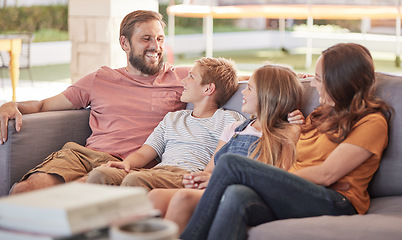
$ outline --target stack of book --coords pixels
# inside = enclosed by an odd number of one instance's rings
[[[44,239],[78,239],[74,236],[82,235],[90,232],[101,232],[109,226],[116,224],[120,224],[156,215],[157,211],[153,209],[151,202],[147,198],[145,189],[138,187],[121,187],[80,183],[72,182],[53,187],[30,192],[0,198],[0,239]]]

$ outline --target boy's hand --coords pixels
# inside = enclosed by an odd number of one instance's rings
[[[200,171],[202,172],[194,172],[183,176],[183,183],[186,188],[201,189],[203,189],[207,187],[211,174],[210,172]]]
[[[118,168],[119,169],[124,169],[128,174],[130,170],[130,166],[129,163],[124,161],[120,162],[116,161],[110,161],[107,163],[102,165],[102,166]]]

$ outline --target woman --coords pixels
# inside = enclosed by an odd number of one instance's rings
[[[242,156],[227,154],[221,157],[212,175],[208,186],[181,238],[185,239],[247,239],[247,227],[281,219],[329,215],[364,214],[368,209],[370,200],[367,190],[368,183],[377,169],[384,149],[387,145],[388,122],[391,114],[391,108],[373,95],[373,85],[375,81],[374,67],[371,55],[367,49],[360,44],[336,44],[324,51],[317,61],[315,76],[311,83],[319,93],[321,106],[311,113],[307,119],[297,144],[297,161],[288,172],[278,168],[250,160]],[[330,188],[336,184],[336,190]]]
[[[290,124],[287,120],[293,123],[304,123],[304,118],[298,109],[301,102],[302,89],[297,76],[293,71],[286,67],[275,65],[265,65],[254,72],[249,80],[248,85],[242,92],[244,101],[243,102],[242,111],[250,114],[251,118],[243,122],[237,122],[226,127],[221,137],[214,155],[205,170],[185,176],[183,181],[186,187],[196,189],[156,189],[151,191],[148,196],[153,202],[156,208],[161,210],[164,217],[175,222],[179,225],[180,230],[184,229],[203,193],[200,189],[205,188],[215,164],[223,153],[233,153],[251,157],[258,161],[273,165],[287,170],[293,163],[295,159],[295,145],[300,133],[300,125]]]

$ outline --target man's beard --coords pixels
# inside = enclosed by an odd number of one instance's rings
[[[157,73],[162,69],[164,61],[163,55],[162,54],[157,65],[156,66],[148,64],[147,63],[145,59],[145,55],[147,51],[151,51],[152,50],[148,50],[144,51],[143,55],[135,55],[133,50],[130,51],[129,60],[130,64],[135,68],[140,71],[144,74],[149,75],[153,75]]]

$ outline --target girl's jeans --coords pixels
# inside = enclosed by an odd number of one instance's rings
[[[336,191],[313,183],[295,175],[278,168],[252,160],[242,156],[233,154],[224,154],[220,159],[214,170],[206,190],[189,223],[180,238],[185,240],[202,239],[245,239],[247,235],[247,226],[252,226],[279,219],[308,217],[326,215],[351,215],[357,213],[348,199]],[[245,185],[244,188],[238,185]]]

